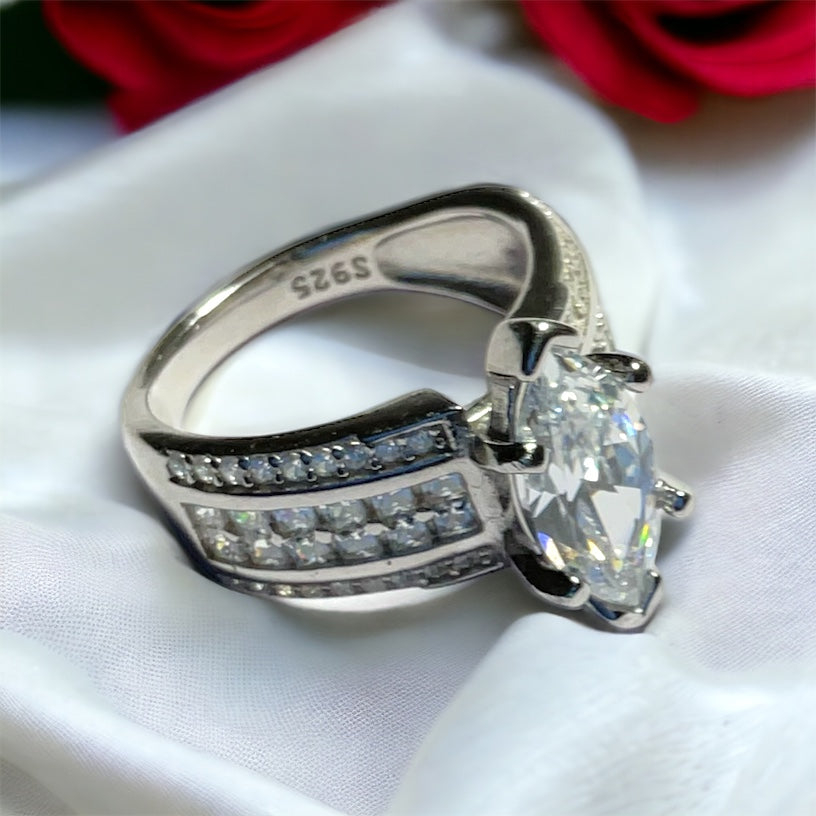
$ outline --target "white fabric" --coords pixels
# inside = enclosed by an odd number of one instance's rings
[[[459,5],[388,7],[346,31],[12,196],[3,210],[2,660],[0,690],[5,814],[384,814],[490,816],[525,814],[804,814],[812,811],[816,752],[815,505],[816,437],[812,101],[803,95],[753,102],[713,100],[686,125],[660,126],[597,108],[566,75],[517,39],[512,8]],[[565,215],[589,249],[620,347],[647,351],[658,379],[646,402],[661,466],[694,486],[700,499],[693,522],[667,525],[659,562],[667,585],[666,604],[645,635],[615,636],[546,612],[506,573],[450,590],[332,610],[268,603],[223,590],[193,573],[132,474],[118,440],[117,400],[138,359],[175,313],[231,269],[299,235],[436,190],[479,181],[498,181],[528,187]],[[274,430],[334,418],[426,384],[463,401],[482,390],[481,359],[493,318],[449,301],[395,297],[349,303],[267,335],[226,365],[196,427],[224,431]]]

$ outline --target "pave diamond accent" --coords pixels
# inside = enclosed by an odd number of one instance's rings
[[[533,439],[550,450],[551,458],[547,471],[515,477],[516,490],[527,521],[537,537],[540,551],[555,568],[576,576],[589,585],[594,597],[616,609],[631,610],[643,606],[653,585],[649,574],[656,556],[660,519],[653,490],[655,480],[652,444],[644,422],[623,380],[590,360],[571,351],[556,348],[545,360],[541,377],[526,389],[519,409],[520,434],[525,440]]]
[[[281,457],[282,461],[280,469],[282,475],[284,479],[290,482],[303,482],[307,480],[309,472],[302,453],[296,452],[289,452]]]
[[[400,520],[393,529],[384,534],[383,538],[390,552],[397,555],[408,552],[427,549],[431,544],[432,538],[432,532],[427,524],[410,522],[405,520]]]
[[[171,479],[181,484],[193,484],[194,478],[192,468],[188,459],[185,455],[177,451],[169,451],[166,466]]]
[[[245,541],[235,534],[224,530],[210,530],[202,537],[212,559],[229,563],[242,563],[248,559],[248,548]]]
[[[450,583],[471,578],[498,570],[506,565],[504,556],[500,549],[486,546],[470,553],[435,561],[422,567],[402,570],[359,580],[337,580],[328,582],[292,583],[265,582],[242,578],[226,577],[221,580],[233,589],[250,594],[291,598],[339,597],[409,588],[426,588]]]
[[[318,511],[330,530],[340,533],[353,531],[364,525],[367,519],[367,510],[365,504],[360,500],[339,502],[328,505],[321,506]]]
[[[281,542],[274,541],[271,536],[267,537],[259,534],[251,541],[250,557],[254,565],[272,569],[285,569],[291,565],[291,555]]]
[[[246,483],[246,471],[240,459],[235,456],[225,456],[220,459],[218,467],[219,475],[223,484],[231,486],[244,486]]]
[[[367,441],[353,436],[328,444],[307,449],[255,453],[245,457],[237,455],[187,454],[174,450],[166,451],[166,468],[171,481],[203,491],[239,494],[297,492],[309,488],[363,482],[413,468],[437,463],[453,457],[458,449],[455,437],[448,421],[441,421],[404,430]]]
[[[389,526],[394,526],[398,520],[411,517],[416,508],[416,500],[411,488],[405,488],[372,498],[371,502],[374,508],[377,518],[383,523]]]
[[[338,474],[339,464],[338,458],[332,449],[328,448],[321,448],[310,455],[310,466],[316,477],[323,478],[335,476]]]
[[[301,567],[315,567],[330,564],[335,560],[335,555],[329,543],[311,536],[305,536],[292,539],[286,543],[297,565]]]
[[[282,536],[286,537],[298,534],[309,533],[315,529],[317,522],[317,516],[313,508],[294,508],[274,511],[270,512],[271,523]]]
[[[210,559],[230,564],[245,563],[264,569],[310,569],[324,566],[378,559],[431,549],[479,533],[482,527],[463,477],[457,472],[413,486],[377,495],[364,500],[343,501],[312,507],[296,507],[269,511],[240,509],[227,511],[205,506],[187,505],[187,511],[197,536]]]
[[[383,546],[379,537],[373,534],[356,531],[349,534],[334,536],[333,541],[334,548],[338,553],[345,562],[357,562],[370,560],[378,558],[383,554]]]

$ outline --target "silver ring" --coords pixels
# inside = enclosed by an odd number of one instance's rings
[[[652,380],[646,362],[616,350],[585,254],[573,232],[552,209],[528,193],[508,187],[485,185],[450,191],[310,237],[252,263],[202,299],[172,325],[145,358],[125,392],[122,415],[124,441],[134,465],[167,514],[196,569],[226,587],[261,596],[312,598],[448,585],[510,566],[548,605],[561,610],[590,610],[612,629],[637,631],[651,618],[662,591],[655,565],[661,513],[682,518],[692,509],[689,490],[655,471],[652,444],[635,398]],[[418,391],[359,415],[299,431],[256,437],[213,437],[184,431],[181,420],[194,392],[221,361],[254,336],[287,319],[338,298],[385,290],[432,293],[465,300],[503,314],[486,350],[487,395],[465,408],[434,391]]]

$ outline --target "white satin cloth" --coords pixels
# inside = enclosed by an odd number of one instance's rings
[[[3,206],[2,657],[0,688],[4,807],[7,814],[213,814],[448,816],[621,816],[813,813],[816,763],[816,488],[814,165],[811,98],[801,94],[761,101],[709,100],[696,118],[681,125],[658,125],[602,109],[520,34],[509,6],[407,4],[383,9],[346,31],[15,193]],[[446,188],[484,181],[518,184],[545,199],[569,220],[589,250],[620,347],[647,354],[657,378],[646,404],[661,467],[694,486],[699,501],[693,521],[667,524],[659,560],[667,590],[665,605],[644,635],[603,634],[577,621],[546,613],[511,574],[500,574],[448,591],[378,599],[337,611],[265,602],[221,589],[193,572],[132,473],[118,439],[119,396],[141,356],[169,321],[204,290],[249,259],[325,226]],[[483,390],[482,354],[494,317],[450,301],[397,295],[344,305],[269,333],[227,364],[197,414],[196,427],[219,432],[271,431],[329,420],[425,385],[466,401]]]

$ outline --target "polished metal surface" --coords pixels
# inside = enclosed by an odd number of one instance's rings
[[[447,192],[307,238],[252,263],[181,315],[145,358],[125,393],[122,414],[124,441],[135,466],[168,515],[196,567],[214,580],[248,593],[286,597],[317,597],[449,584],[513,564],[534,591],[557,609],[593,609],[611,628],[638,629],[648,620],[659,595],[659,578],[646,608],[613,614],[595,604],[586,584],[549,566],[527,546],[531,535],[518,508],[511,476],[545,469],[550,453],[539,444],[517,439],[519,393],[540,373],[541,362],[553,344],[573,348],[617,374],[633,391],[646,388],[652,377],[645,362],[615,350],[585,254],[571,231],[551,209],[528,193],[508,187],[485,185]],[[220,362],[257,334],[308,310],[337,299],[386,290],[430,293],[464,300],[504,315],[487,349],[487,394],[466,409],[434,391],[420,391],[336,423],[281,434],[247,437],[211,437],[183,430],[184,415],[193,395]],[[663,510],[682,516],[691,502],[687,491],[661,478],[655,487]]]

